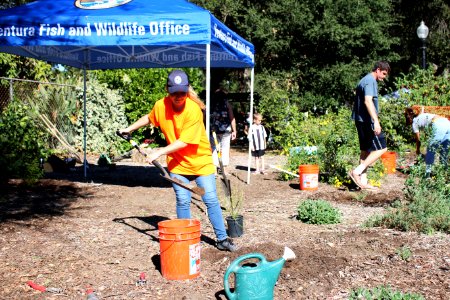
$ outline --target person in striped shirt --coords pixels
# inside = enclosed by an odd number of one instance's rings
[[[253,124],[249,127],[249,132],[244,132],[248,135],[251,146],[251,153],[254,158],[255,156],[255,166],[256,170],[252,174],[266,174],[265,167],[264,157],[266,146],[267,133],[263,125],[261,124],[262,120],[262,115],[256,112],[253,116]]]

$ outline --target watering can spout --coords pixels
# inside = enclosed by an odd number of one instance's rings
[[[286,261],[295,259],[296,255],[295,254],[290,248],[286,247],[285,246],[283,256],[279,259],[275,261],[271,262],[267,262],[268,267],[266,267],[270,270],[271,268],[272,270],[273,271],[268,273],[272,273],[276,283],[277,280]]]
[[[273,299],[274,288],[286,260],[293,260],[296,256],[294,252],[289,248],[285,246],[283,257],[269,263],[261,253],[252,253],[241,256],[231,263],[226,272],[224,278],[224,289],[228,299],[244,299],[249,300],[256,299],[260,300]],[[231,273],[235,273],[235,286],[234,293],[231,292],[228,280]],[[259,263],[249,263],[245,264],[244,262],[250,259],[257,259]]]
[[[282,258],[287,261],[290,260],[292,260],[296,258],[296,255],[295,254],[290,248],[286,247],[284,249],[284,253]]]

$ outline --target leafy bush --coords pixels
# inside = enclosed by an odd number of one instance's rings
[[[396,252],[396,253],[402,260],[407,261],[411,258],[412,254],[412,253],[411,249],[407,246],[402,246],[402,247],[397,249]]]
[[[323,101],[323,96],[315,96],[311,92],[299,97],[299,88],[291,76],[285,76],[280,79],[275,74],[261,78],[259,84],[270,87],[261,100],[260,109],[273,133],[275,144],[282,149],[282,154],[288,155],[287,163],[283,168],[296,174],[299,164],[313,160],[319,164],[321,176],[320,180],[339,186],[350,182],[347,175],[347,171],[358,162],[358,158],[360,153],[356,129],[350,117],[351,113],[349,108],[344,107],[335,112],[327,112],[319,116],[315,116],[311,113],[314,107],[309,104],[302,103],[302,100],[318,97]],[[405,149],[410,149],[413,142],[411,130],[405,123],[404,112],[406,107],[414,104],[433,105],[445,105],[450,103],[450,86],[445,76],[435,76],[431,70],[422,70],[415,66],[410,73],[398,78],[396,82],[396,89],[409,88],[410,92],[400,93],[400,97],[384,97],[380,102],[380,115],[381,125],[386,135],[388,150],[398,152],[399,157]],[[385,175],[381,162],[377,161],[373,168],[369,168],[368,174],[371,185],[379,186],[381,178]],[[300,153],[291,155],[290,148],[305,146],[314,146],[318,148],[317,157],[304,155]],[[293,177],[284,173],[279,176],[285,180]],[[311,111],[306,113],[302,110],[307,109]],[[334,99],[329,99],[331,104]],[[298,96],[293,96],[296,92]]]
[[[28,95],[24,93],[23,96],[33,108],[34,120],[44,128],[48,127],[43,122],[39,116],[44,117],[57,128],[57,129],[64,137],[67,142],[72,145],[76,134],[76,129],[74,125],[77,113],[77,92],[75,86],[81,83],[80,78],[75,76],[68,76],[64,72],[56,75],[54,80],[56,84],[41,84]],[[48,142],[48,146],[52,149],[57,149],[60,143],[54,136]]]
[[[408,105],[442,106],[447,106],[450,102],[450,87],[448,75],[436,76],[432,67],[423,71],[418,65],[413,65],[413,69],[409,73],[397,78],[396,83],[397,89],[406,88],[411,91],[403,96]]]
[[[380,103],[380,120],[382,128],[386,135],[388,148],[394,151],[401,151],[407,147],[407,144],[413,142],[411,128],[405,124],[404,112],[406,107],[414,105],[437,106],[444,106],[450,104],[450,85],[446,76],[435,76],[432,69],[423,70],[414,65],[412,71],[396,78],[395,86],[398,92],[398,97],[382,97]]]
[[[338,187],[344,184],[351,183],[346,172],[359,162],[359,156],[360,152],[357,134],[354,124],[350,118],[351,112],[349,109],[343,108],[335,113],[332,112],[318,117],[310,116],[305,116],[299,121],[297,130],[289,129],[292,125],[287,123],[285,132],[290,131],[295,132],[295,136],[290,134],[289,139],[283,140],[278,137],[283,148],[283,152],[288,155],[287,164],[283,167],[287,170],[296,173],[300,164],[314,162],[319,165],[321,175],[320,180],[333,184]],[[369,168],[368,173],[372,185],[380,185],[380,180],[384,175],[382,164],[378,161],[373,168]],[[300,147],[311,146],[317,146],[317,154],[309,154],[303,151],[291,151],[294,146]],[[288,179],[292,178],[290,175],[282,174],[280,179]]]
[[[406,125],[404,114],[405,108],[408,106],[403,97],[404,93],[401,93],[400,97],[396,99],[394,98],[386,100],[386,98],[382,98],[379,104],[380,112],[380,122],[382,129],[386,136],[387,148],[391,151],[401,152],[408,147],[408,143],[412,143],[412,131],[410,127]]]
[[[421,294],[407,293],[405,294],[399,291],[392,290],[389,286],[379,286],[381,287],[376,287],[372,289],[359,288],[352,290],[348,300],[358,300],[362,299],[367,300],[426,300]]]
[[[375,216],[369,219],[366,223],[367,226],[381,226],[406,231],[415,231],[425,233],[432,233],[436,231],[440,231],[446,233],[450,233],[450,192],[449,175],[443,166],[435,165],[435,176],[428,178],[425,177],[425,164],[421,163],[411,168],[411,173],[405,182],[404,197],[405,202],[399,208],[393,208],[384,215]]]
[[[299,204],[298,209],[298,214],[297,219],[305,223],[310,224],[333,224],[340,223],[341,219],[341,214],[339,210],[331,206],[327,201],[319,199],[317,200],[313,200],[307,199]]]
[[[104,153],[110,156],[114,156],[120,152],[125,147],[130,147],[124,141],[115,135],[116,130],[127,127],[127,123],[124,111],[124,105],[122,97],[118,93],[107,88],[106,84],[99,84],[96,79],[91,79],[87,86],[86,121],[87,119],[87,152],[98,153],[96,154]],[[81,151],[83,144],[83,126],[84,122],[83,115],[83,109],[79,109],[77,122],[78,126],[77,131],[78,135],[75,138],[76,144]],[[78,87],[78,97],[79,103],[83,103],[83,90]]]
[[[320,162],[317,147],[310,147],[306,146],[304,147],[294,147],[289,150],[289,158],[285,169],[290,170],[294,173],[296,173],[300,165],[319,165]],[[285,173],[281,173],[282,179],[289,179],[293,177]]]
[[[39,165],[39,158],[47,158],[48,152],[45,148],[44,142],[48,137],[44,131],[37,127],[28,114],[30,107],[22,104],[14,100],[2,113],[0,119],[0,130],[2,133],[0,136],[0,147],[2,150],[2,154],[0,157],[0,181],[4,181],[9,178],[22,178],[31,182],[36,180],[42,177],[43,172]]]

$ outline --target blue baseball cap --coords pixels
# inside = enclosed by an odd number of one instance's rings
[[[187,74],[184,71],[180,70],[175,70],[170,73],[169,73],[167,82],[168,90],[170,94],[178,92],[183,92],[187,93],[189,89],[189,82]]]

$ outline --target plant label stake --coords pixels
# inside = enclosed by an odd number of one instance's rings
[[[223,185],[226,197],[230,197],[231,199],[231,189],[230,180],[226,177],[225,170],[223,164],[220,146],[218,142],[216,133],[213,131],[212,133],[216,149],[219,163],[220,168],[222,175],[221,181]]]
[[[170,177],[168,173],[165,169],[158,161],[154,160],[153,159],[152,164],[156,167],[157,167],[161,174],[162,178],[163,178],[168,181],[175,184],[198,195],[203,196],[205,193],[204,189],[196,186],[189,185],[184,183],[178,179]],[[131,139],[131,135],[129,134],[123,134],[118,130],[117,129],[116,133],[118,136],[130,142],[130,143],[139,153],[145,157],[147,157],[147,153],[143,152],[136,142]]]

